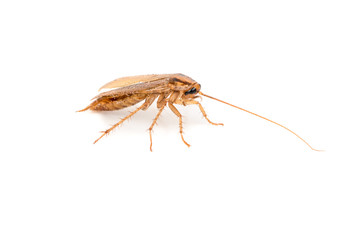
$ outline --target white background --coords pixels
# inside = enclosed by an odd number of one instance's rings
[[[175,1],[2,1],[0,5],[1,42],[0,63],[1,95],[0,226],[0,239],[230,239],[343,239],[342,93],[343,65],[343,22],[341,1]],[[182,142],[178,133],[178,120],[168,108],[160,118],[153,134],[153,153],[149,151],[148,129],[157,111],[155,104],[146,112],[140,112],[110,135],[93,145],[101,130],[106,129],[128,113],[133,108],[106,114],[74,112],[85,107],[103,84],[119,77],[142,74],[175,73],[185,73],[200,83],[203,92],[255,112],[287,126],[323,152],[314,152],[292,134],[273,124],[205,97],[202,102],[211,120],[225,123],[224,127],[216,127],[207,123],[196,106],[177,106],[184,117],[185,139],[192,145],[188,149]]]

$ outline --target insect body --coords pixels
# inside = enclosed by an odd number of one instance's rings
[[[205,111],[201,104],[196,99],[201,95],[218,101],[239,109],[264,119],[284,128],[294,134],[309,146],[312,150],[316,150],[309,145],[305,140],[289,129],[271,120],[249,111],[200,92],[200,84],[188,76],[181,74],[158,74],[154,75],[145,75],[125,77],[114,80],[104,85],[98,90],[108,89],[108,91],[101,93],[91,100],[95,100],[87,107],[78,112],[89,110],[98,111],[110,111],[122,109],[136,104],[142,101],[145,101],[136,109],[110,128],[104,131],[100,137],[93,143],[95,143],[114,129],[139,111],[148,109],[157,98],[157,104],[158,112],[149,128],[150,144],[150,149],[152,152],[152,130],[163,110],[167,105],[179,119],[179,130],[182,141],[189,147],[190,146],[184,139],[183,134],[182,115],[173,104],[186,105],[196,104],[199,108],[206,120],[213,125],[224,125],[221,123],[215,123],[209,120]]]

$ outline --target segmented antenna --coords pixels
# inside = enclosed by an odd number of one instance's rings
[[[209,98],[220,102],[226,104],[230,106],[246,112],[261,118],[277,125],[287,130],[296,136],[301,140],[308,146],[313,150],[316,151],[322,151],[324,150],[319,150],[314,148],[302,138],[297,134],[288,128],[280,124],[269,119],[252,112],[242,108],[226,102],[208,95],[205,94],[201,92],[198,93],[201,95]]]

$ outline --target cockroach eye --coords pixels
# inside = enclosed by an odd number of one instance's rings
[[[186,92],[185,91],[185,95],[197,93],[195,92],[197,91],[196,88],[193,87],[193,88]]]

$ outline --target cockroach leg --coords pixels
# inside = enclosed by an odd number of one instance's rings
[[[210,124],[215,125],[219,125],[223,126],[225,124],[221,123],[215,123],[210,120],[209,119],[207,116],[206,112],[205,111],[200,102],[193,100],[192,100],[185,101],[185,104],[188,105],[193,104],[197,104],[200,110],[205,118]]]
[[[160,94],[160,95],[157,100],[157,108],[161,108],[163,104],[164,105],[166,102],[166,100],[169,94],[169,93],[165,94]]]
[[[135,110],[129,114],[125,117],[123,118],[117,123],[110,128],[104,131],[103,132],[103,133],[99,138],[94,141],[94,144],[99,141],[102,137],[108,134],[114,129],[132,116],[145,107],[146,107],[147,103],[146,102],[143,104]]]
[[[184,139],[183,134],[182,119],[182,115],[181,114],[174,105],[170,102],[168,102],[169,109],[170,108],[173,112],[174,114],[178,116],[179,120],[179,124],[180,134],[183,142],[189,147],[190,147],[190,143],[189,145]]]
[[[143,111],[147,110],[158,96],[157,94],[152,94],[151,96],[147,97],[144,104],[146,105],[142,108]]]
[[[152,151],[152,130],[157,121],[157,120],[161,114],[163,110],[166,105],[166,100],[163,105],[160,107],[158,112],[154,119],[152,124],[151,125],[148,130],[149,130],[150,142],[150,151]]]

